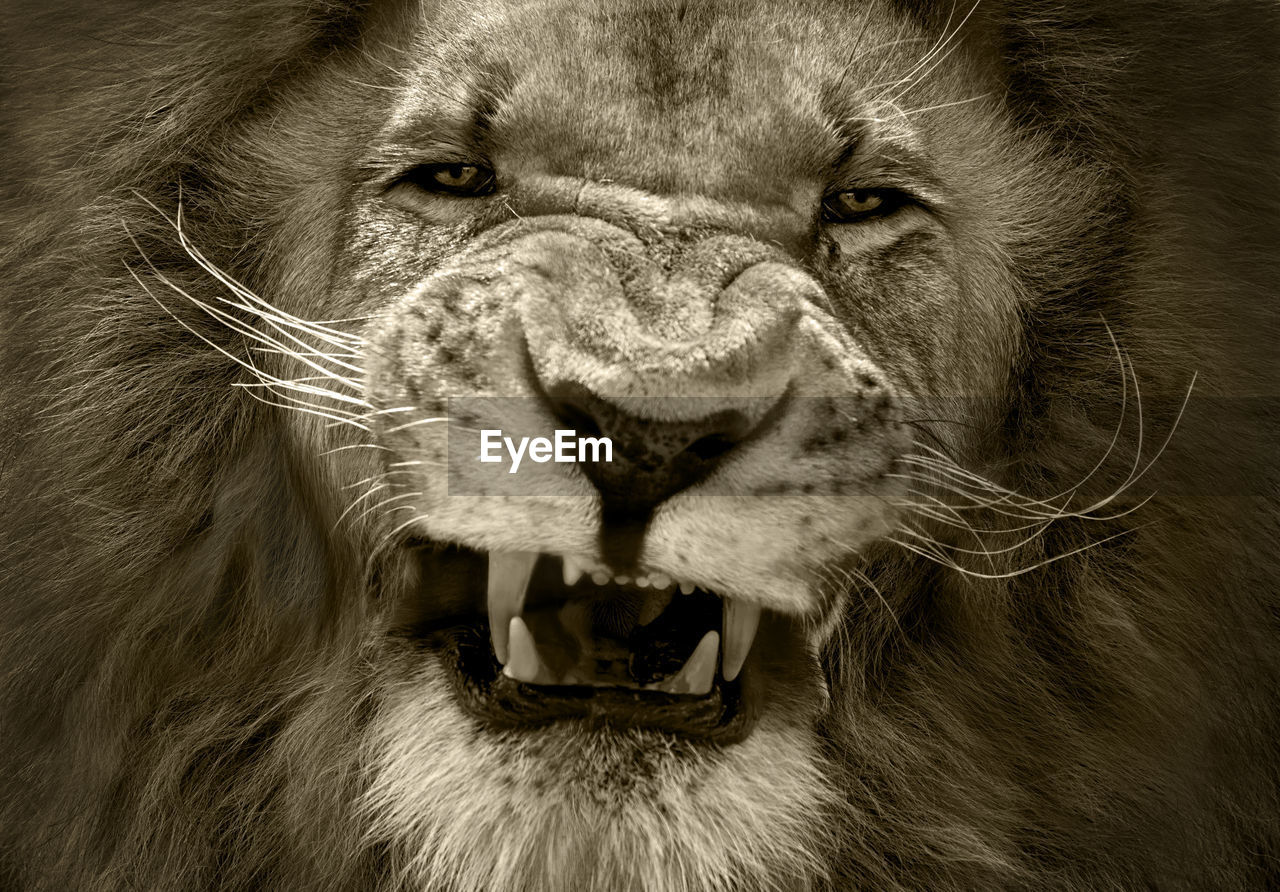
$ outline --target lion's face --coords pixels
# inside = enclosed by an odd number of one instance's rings
[[[863,555],[893,532],[911,495],[905,465],[928,405],[958,404],[974,428],[993,417],[1019,349],[1020,287],[1009,257],[1042,196],[1018,179],[1037,149],[1017,139],[995,110],[994,85],[970,63],[960,37],[936,38],[880,5],[737,6],[547,3],[449,7],[414,25],[384,120],[364,146],[341,255],[343,303],[373,315],[342,376],[361,380],[367,428],[384,461],[353,509],[379,523],[379,536],[417,549],[407,578],[395,592],[381,643],[386,699],[374,729],[371,813],[424,877],[456,876],[462,889],[571,888],[684,889],[687,876],[755,888],[782,874],[801,885],[821,872],[830,793],[817,728],[828,694],[818,658],[837,626]],[[558,428],[613,441],[613,461],[557,462],[481,462],[484,432],[553,439]],[[938,433],[959,454],[970,447],[954,427]]]
[[[1275,826],[1264,750],[1276,738],[1241,678],[1274,678],[1273,511],[1182,497],[1187,480],[1215,493],[1210,467],[1273,482],[1274,457],[1244,438],[1264,412],[1186,432],[1181,401],[1192,371],[1268,392],[1248,358],[1272,354],[1256,226],[1234,242],[1203,223],[1263,180],[1223,134],[1257,132],[1240,119],[1187,114],[1175,71],[1206,77],[1194,99],[1263,88],[1234,68],[1175,60],[1201,36],[1188,2],[1177,53],[1146,46],[1149,11],[1123,4],[830,2],[210,0],[175,20],[114,0],[81,53],[77,18],[20,4],[51,58],[18,46],[35,86],[0,134],[20,165],[0,175],[6,225],[0,250],[0,727],[14,732],[0,751],[0,882],[40,889],[367,889],[382,892],[840,892],[855,888],[1175,888],[1192,874],[1206,887],[1259,887]],[[1132,81],[1159,98],[1146,114],[1117,86]]]

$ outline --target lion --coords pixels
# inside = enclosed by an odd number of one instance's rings
[[[0,423],[0,886],[24,890],[368,890],[372,892],[840,892],[844,890],[1263,889],[1280,883],[1276,426],[1277,6],[1266,2],[1173,3],[626,0],[366,0],[220,0],[179,8],[126,2],[15,4],[5,11]]]

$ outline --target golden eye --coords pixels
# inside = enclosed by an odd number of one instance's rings
[[[403,180],[425,191],[465,197],[474,197],[484,195],[494,191],[495,183],[494,173],[491,169],[477,164],[454,163],[420,165],[404,175]]]
[[[467,190],[480,175],[480,169],[474,165],[453,164],[439,167],[433,171],[432,178],[440,185],[451,190]]]
[[[850,214],[858,214],[871,212],[881,208],[884,199],[877,193],[869,190],[855,190],[855,191],[839,193],[836,197],[839,202],[841,209]]]
[[[893,189],[858,189],[829,194],[822,202],[822,214],[824,222],[837,223],[847,223],[887,214],[906,201],[906,195]]]

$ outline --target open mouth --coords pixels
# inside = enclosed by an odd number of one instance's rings
[[[506,728],[577,718],[620,726],[647,726],[719,741],[741,739],[754,724],[757,685],[748,659],[762,621],[760,607],[721,596],[655,571],[621,575],[573,557],[532,552],[480,553],[460,548],[421,548],[424,599],[435,607],[399,627],[450,657],[456,692],[463,707],[482,720]]]

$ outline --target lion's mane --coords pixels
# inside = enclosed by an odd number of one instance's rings
[[[326,77],[379,82],[378,61],[363,40],[398,21],[395,6],[298,0],[222,0],[194,6],[104,3],[64,12],[25,2],[4,13],[0,405],[0,887],[22,889],[399,889],[401,854],[363,816],[365,733],[382,695],[367,624],[396,557],[365,561],[376,542],[335,530],[334,489],[362,464],[358,448],[319,459],[300,442],[297,418],[232,390],[236,367],[197,338],[224,336],[198,311],[151,299],[134,275],[143,260],[192,295],[215,287],[176,245],[166,217],[180,202],[198,241],[258,292],[313,271],[279,268],[282,247],[307,237],[289,219],[323,220],[330,241],[343,233],[341,184],[314,185],[299,208],[308,167],[290,147],[333,157],[345,150],[335,135],[273,131],[273,106],[323,102]],[[1030,243],[1018,273],[1040,299],[1024,320],[1028,348],[1008,380],[1015,405],[991,451],[1028,493],[1069,487],[1106,450],[1121,416],[1111,333],[1141,385],[1150,446],[1171,431],[1193,372],[1200,375],[1168,445],[1134,492],[1155,495],[1139,514],[1101,523],[1063,518],[1010,558],[1010,567],[1071,555],[1010,578],[969,579],[906,554],[884,559],[876,577],[904,600],[894,628],[857,608],[824,657],[833,697],[821,734],[837,776],[829,858],[832,888],[1262,888],[1280,882],[1279,687],[1275,389],[1277,10],[1273,3],[1131,4],[1026,1],[985,6],[973,26],[1003,45],[1010,107],[1074,169],[1093,169],[1107,200]],[[368,108],[341,110],[353,130],[368,127]],[[902,3],[933,29],[947,16]]]

